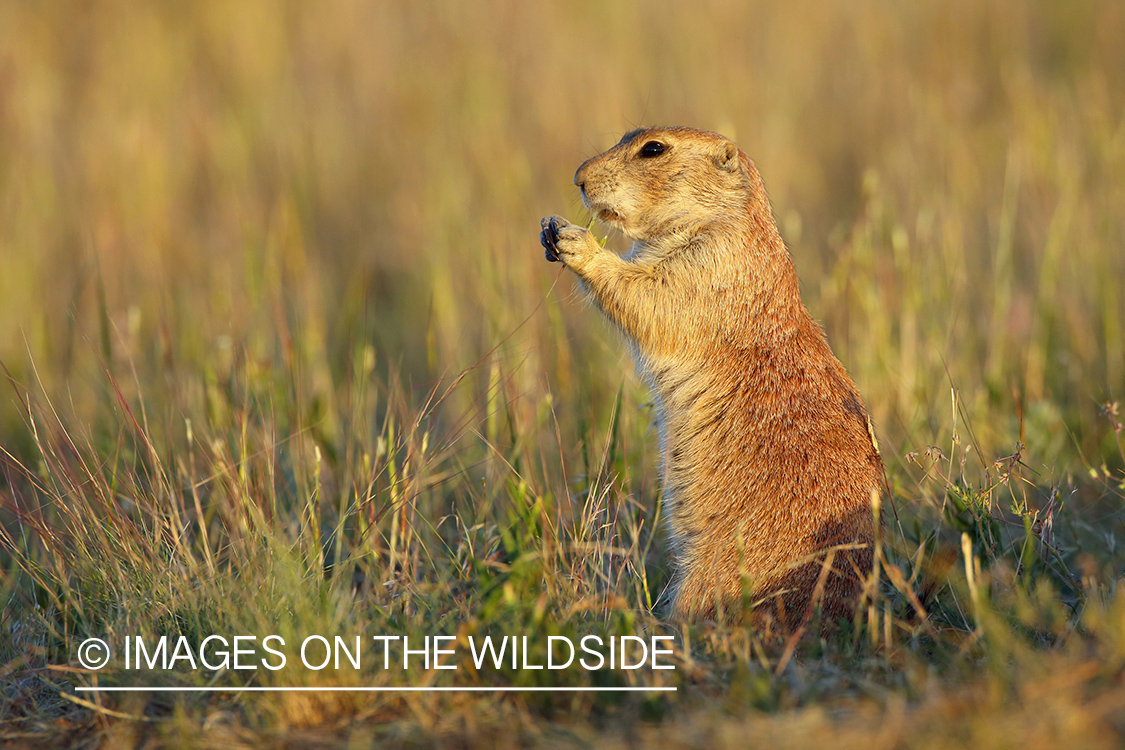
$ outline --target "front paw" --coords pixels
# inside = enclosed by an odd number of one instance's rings
[[[540,240],[545,250],[545,258],[551,262],[561,262],[572,267],[579,258],[597,248],[597,244],[589,230],[583,227],[572,224],[559,215],[541,219],[541,229]]]
[[[550,262],[559,262],[558,241],[558,232],[560,223],[565,223],[566,220],[559,217],[550,217],[541,219],[541,226],[540,241],[544,248],[546,260]]]

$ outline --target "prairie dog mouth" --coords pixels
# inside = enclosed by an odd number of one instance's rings
[[[624,225],[625,219],[622,215],[613,210],[608,206],[592,200],[583,185],[581,192],[583,202],[589,210],[593,211],[597,219],[601,222],[619,227]]]
[[[609,224],[620,225],[624,223],[624,217],[608,208],[596,209],[596,216],[601,222]]]

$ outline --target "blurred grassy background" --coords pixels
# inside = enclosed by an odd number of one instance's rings
[[[780,682],[754,633],[736,628],[707,631],[689,680],[715,688],[738,718],[858,695],[901,726],[905,701],[938,746],[951,716],[974,710],[963,739],[996,746],[997,715],[1028,741],[1105,738],[1106,717],[1125,715],[1119,672],[1125,661],[1125,599],[1119,598],[1122,444],[1106,405],[1125,391],[1125,5],[1116,2],[882,1],[469,3],[91,2],[67,4],[0,0],[0,359],[15,383],[0,400],[3,622],[0,676],[13,674],[0,719],[56,716],[60,691],[36,669],[72,659],[71,642],[87,634],[262,628],[280,621],[291,632],[482,632],[498,627],[575,633],[596,620],[616,633],[660,626],[646,612],[665,579],[651,413],[624,348],[537,244],[540,216],[587,218],[571,180],[576,166],[640,124],[687,124],[733,137],[759,166],[802,280],[804,299],[866,397],[904,520],[920,507],[926,524],[899,530],[888,557],[913,576],[879,593],[850,646],[814,645]],[[524,704],[488,699],[447,712],[395,700],[302,702],[296,698],[240,706],[246,729],[404,715],[419,725],[492,720],[527,727]],[[969,534],[1004,616],[985,625],[958,566],[960,533]],[[934,574],[933,621],[954,634],[922,638],[906,597]],[[535,715],[612,717],[605,705],[545,703]],[[799,739],[838,735],[814,710],[791,718]],[[871,713],[857,712],[847,744],[870,746]],[[1041,695],[1067,696],[1057,725],[1035,708]],[[1022,445],[1022,462],[991,463]],[[692,719],[675,736],[695,746]],[[741,724],[718,725],[738,745]]]
[[[575,166],[638,124],[682,124],[719,130],[736,139],[759,165],[803,282],[804,296],[866,396],[891,461],[903,450],[942,441],[954,384],[985,453],[1008,449],[1020,435],[1019,414],[1041,441],[1041,463],[1071,467],[1075,444],[1093,457],[1109,447],[1096,409],[1122,391],[1125,254],[1125,64],[1125,9],[1116,2],[892,2],[704,3],[427,4],[349,3],[326,8],[300,3],[245,2],[48,4],[8,0],[0,7],[0,359],[24,382],[32,359],[45,386],[89,414],[99,356],[116,372],[131,364],[147,397],[190,414],[202,408],[206,382],[245,361],[301,363],[312,396],[329,402],[355,352],[370,343],[380,364],[418,384],[473,364],[503,340],[521,393],[536,395],[549,383],[560,398],[610,399],[631,367],[600,321],[572,300],[572,281],[544,263],[535,238],[538,217],[558,212],[584,218],[571,178]],[[11,399],[0,401],[7,436],[20,424]]]

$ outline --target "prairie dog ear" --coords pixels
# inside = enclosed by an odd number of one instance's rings
[[[739,172],[742,167],[738,148],[734,143],[724,140],[717,144],[714,154],[714,160],[716,165],[719,169],[733,173]]]

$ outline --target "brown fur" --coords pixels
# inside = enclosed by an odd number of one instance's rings
[[[754,614],[792,629],[810,610],[815,589],[828,617],[848,616],[872,563],[872,497],[881,484],[882,466],[870,421],[852,382],[800,300],[796,272],[774,222],[767,197],[755,166],[735,144],[717,134],[684,128],[656,128],[629,132],[616,146],[584,163],[574,176],[587,206],[603,221],[620,229],[636,243],[625,259],[603,249],[588,230],[558,217],[543,220],[543,242],[550,260],[560,260],[577,275],[590,298],[625,335],[657,405],[666,509],[676,571],[668,593],[674,616],[681,618],[738,617],[746,580],[759,604]],[[666,146],[662,154],[646,158],[639,152],[652,141]]]

